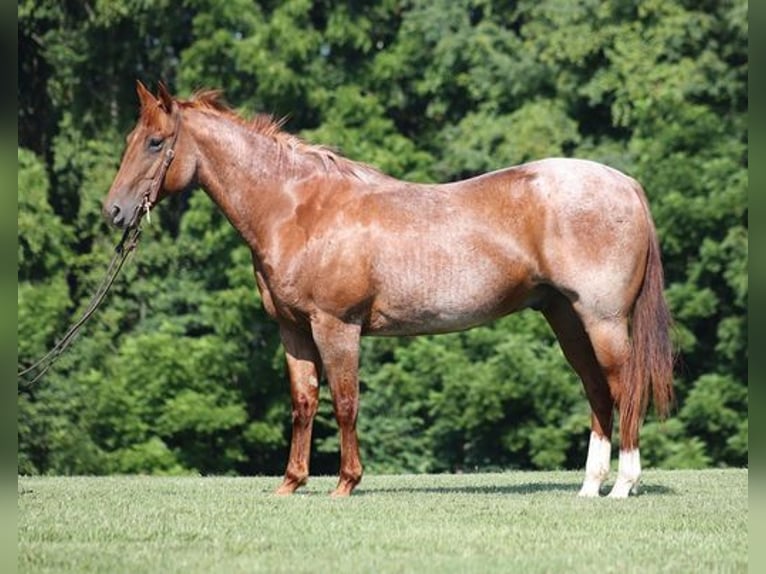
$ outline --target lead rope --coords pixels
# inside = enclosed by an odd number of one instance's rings
[[[175,155],[174,147],[177,141],[180,129],[180,111],[176,110],[174,121],[174,132],[169,145],[166,150],[163,159],[154,175],[149,189],[144,196],[139,207],[138,219],[133,226],[126,229],[119,243],[115,249],[115,253],[108,267],[106,275],[80,319],[74,323],[52,349],[37,361],[28,367],[17,372],[17,376],[27,387],[32,385],[38,381],[72,342],[82,327],[95,311],[102,301],[115,280],[127,258],[137,245],[141,232],[140,226],[141,218],[145,215],[149,224],[149,212],[157,201],[166,173]],[[25,376],[36,373],[32,379],[27,381]]]
[[[126,229],[119,243],[115,248],[115,253],[110,262],[105,276],[81,317],[67,331],[64,335],[44,356],[28,367],[18,372],[17,376],[25,386],[29,387],[38,381],[69,346],[85,323],[93,314],[103,300],[130,254],[136,248],[141,232],[140,226],[136,226]],[[32,379],[26,380],[26,376],[34,374]]]

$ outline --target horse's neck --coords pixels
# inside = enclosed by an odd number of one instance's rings
[[[261,265],[272,267],[284,257],[285,242],[280,240],[279,228],[295,216],[299,202],[309,199],[310,194],[335,193],[340,187],[362,193],[366,190],[380,190],[403,183],[364,165],[352,162],[315,148],[306,149],[277,141],[273,136],[259,133],[234,119],[197,111],[193,121],[188,124],[197,148],[198,181],[250,246]],[[344,185],[338,181],[345,178],[352,180],[352,186]]]
[[[264,246],[269,239],[266,231],[272,219],[279,216],[281,212],[292,208],[292,200],[287,196],[285,189],[288,179],[295,176],[295,165],[288,169],[287,162],[295,160],[285,156],[285,152],[271,137],[257,133],[231,119],[202,113],[191,129],[197,148],[198,182],[218,206],[251,247]]]

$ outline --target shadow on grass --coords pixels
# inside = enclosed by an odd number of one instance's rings
[[[655,494],[666,495],[677,495],[677,491],[673,488],[660,484],[649,484],[647,485],[641,484],[639,488],[639,496],[644,494],[651,495]]]
[[[368,495],[383,493],[393,493],[397,492],[414,493],[449,494],[461,493],[468,494],[485,494],[489,495],[504,494],[533,494],[541,492],[552,492],[556,491],[567,492],[576,492],[576,488],[570,483],[531,483],[514,485],[448,486],[412,486],[390,487],[361,487],[353,494]]]
[[[369,488],[361,487],[355,491],[353,496],[359,496],[401,492],[406,493],[449,494],[476,494],[495,495],[499,494],[518,495],[531,495],[541,493],[561,492],[576,495],[579,490],[579,485],[575,486],[571,483],[559,482],[530,483],[513,485],[451,486],[432,486],[370,487]],[[638,496],[647,495],[676,495],[675,489],[661,484],[640,485]],[[605,485],[600,492],[602,496],[608,495],[611,485]]]

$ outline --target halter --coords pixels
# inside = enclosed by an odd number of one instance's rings
[[[165,151],[163,159],[152,179],[151,185],[144,195],[139,209],[143,211],[147,217],[147,222],[150,223],[150,219],[149,214],[151,209],[155,205],[166,174],[174,158],[175,154],[174,148],[177,142],[179,132],[181,115],[180,111],[177,108],[174,113],[174,131],[169,146]]]

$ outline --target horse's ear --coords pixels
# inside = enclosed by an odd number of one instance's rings
[[[140,102],[142,108],[146,108],[148,106],[152,103],[156,105],[156,99],[149,91],[140,80],[136,80],[136,89]]]
[[[173,99],[164,83],[160,80],[158,83],[158,94],[161,106],[166,113],[170,113],[172,109]]]

